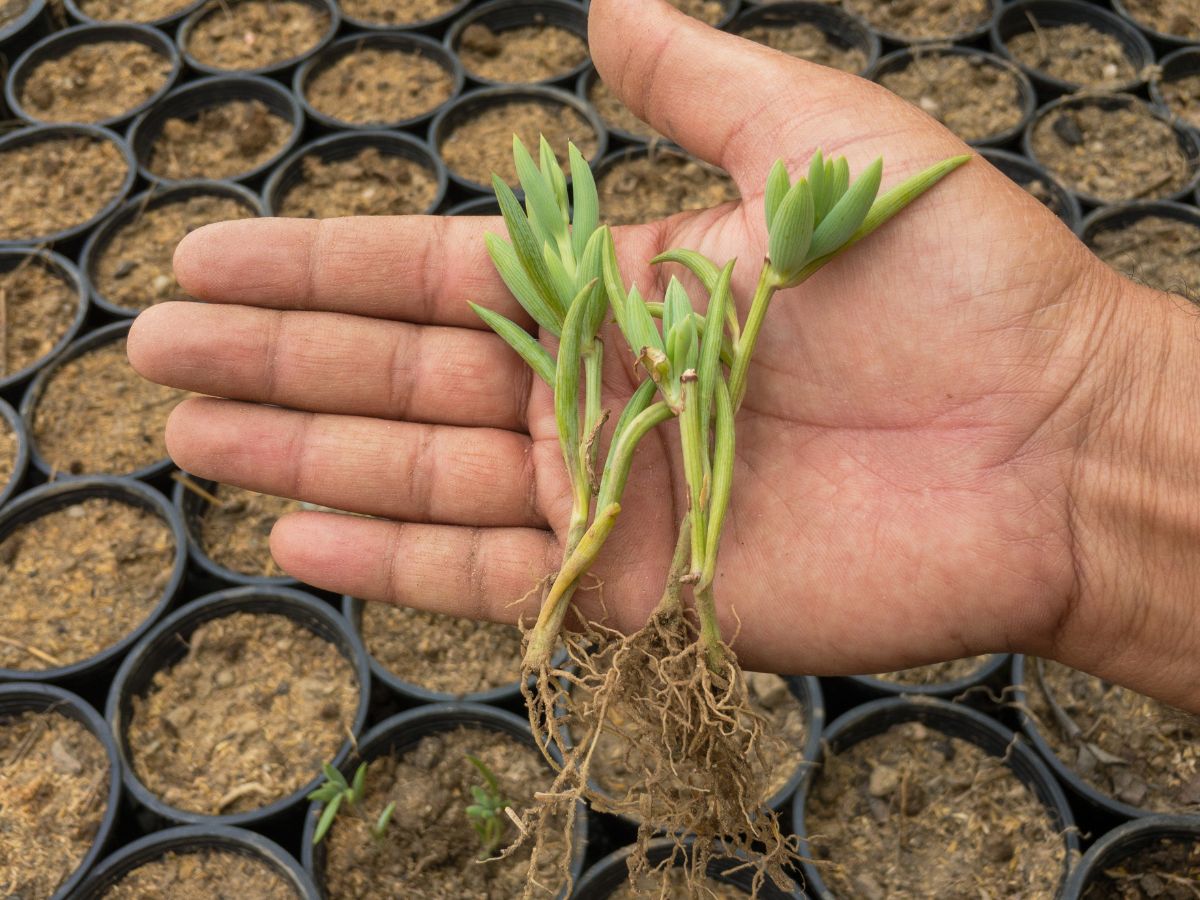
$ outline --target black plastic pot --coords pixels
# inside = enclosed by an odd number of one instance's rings
[[[754,0],[720,0],[723,7],[723,13],[721,18],[710,26],[719,29],[725,29],[732,21],[740,11],[745,3],[753,6]],[[591,0],[583,0],[584,9],[590,11]]]
[[[112,130],[91,125],[77,124],[55,124],[49,125],[29,126],[0,137],[0,154],[7,151],[56,139],[82,136],[110,142],[117,147],[126,164],[127,171],[120,188],[97,213],[86,220],[49,234],[27,236],[10,240],[0,240],[0,250],[33,245],[55,245],[60,248],[69,247],[86,232],[113,212],[125,198],[134,184],[137,172],[136,160],[128,144]]]
[[[1159,61],[1157,74],[1149,81],[1149,92],[1154,105],[1174,120],[1175,115],[1168,105],[1162,91],[1162,85],[1184,77],[1200,74],[1200,46],[1187,46],[1167,55]],[[1178,120],[1182,126],[1197,130],[1200,124]]]
[[[868,20],[867,25],[887,44],[898,45],[910,45],[934,43],[952,43],[966,45],[974,44],[986,35],[997,10],[1009,0],[986,0],[990,11],[987,17],[978,26],[963,32],[933,37],[920,37],[887,31],[876,26]],[[756,5],[768,5],[760,0]]]
[[[88,292],[78,269],[62,255],[47,250],[33,249],[0,249],[0,272],[9,272],[30,256],[38,257],[38,263],[62,278],[77,296],[76,311],[71,323],[63,335],[47,354],[20,370],[0,376],[0,391],[19,388],[65,349],[75,338],[83,324],[88,311]]]
[[[474,703],[441,703],[420,707],[388,718],[371,729],[360,741],[355,753],[337,765],[349,779],[359,764],[394,752],[402,754],[414,747],[425,736],[466,726],[507,734],[528,745],[534,752],[538,752],[526,718],[490,706]],[[326,847],[324,843],[314,846],[313,837],[321,809],[319,804],[311,802],[306,813],[302,843],[302,862],[324,897]],[[572,882],[577,882],[581,874],[588,843],[587,807],[581,801],[578,805],[572,836],[570,873]],[[402,819],[406,810],[397,808],[396,819]],[[552,774],[547,769],[547,782]]]
[[[975,671],[964,677],[950,681],[930,684],[912,685],[886,680],[872,675],[844,676],[843,680],[858,689],[857,693],[873,698],[900,696],[904,695],[913,696],[934,697],[950,700],[974,688],[984,685],[1002,672],[1007,672],[1011,658],[1007,653],[992,654]]]
[[[1136,74],[1132,80],[1105,89],[1111,91],[1133,91],[1145,83],[1145,70],[1154,63],[1154,52],[1146,38],[1128,22],[1099,6],[1079,0],[1018,0],[1003,6],[992,21],[990,40],[995,52],[1010,60],[1027,74],[1045,98],[1078,91],[1085,86],[1055,77],[1044,71],[1027,65],[1015,57],[1008,48],[1008,41],[1017,35],[1033,31],[1033,20],[1040,27],[1055,27],[1077,24],[1086,25],[1119,41]]]
[[[181,518],[164,496],[144,484],[124,478],[92,477],[41,485],[17,496],[0,511],[0,542],[19,527],[40,517],[91,498],[111,498],[148,511],[162,519],[169,527],[176,545],[170,577],[154,607],[139,625],[115,643],[88,658],[62,667],[34,670],[0,668],[0,681],[48,682],[68,686],[86,692],[110,673],[129,649],[162,618],[180,590],[185,574],[187,542]],[[54,602],[54,598],[47,598],[48,603]]]
[[[1052,203],[1047,205],[1073,232],[1079,233],[1082,214],[1079,202],[1075,195],[1062,186],[1044,167],[1024,156],[998,149],[982,149],[981,156],[1013,181],[1024,188],[1036,180],[1044,184],[1053,197]]]
[[[128,132],[128,141],[136,158],[139,173],[150,183],[175,184],[188,179],[170,179],[152,172],[148,167],[151,149],[168,119],[177,118],[191,119],[207,108],[235,101],[260,101],[273,113],[291,124],[293,132],[280,150],[261,163],[227,180],[250,185],[262,176],[292,150],[301,137],[304,121],[303,112],[292,93],[274,80],[255,76],[231,75],[200,79],[173,91],[153,108],[135,119]]]
[[[347,159],[368,148],[376,148],[384,155],[404,157],[417,163],[432,173],[438,183],[434,197],[421,214],[431,214],[443,202],[448,186],[448,173],[440,158],[421,140],[408,134],[391,131],[354,131],[331,134],[307,143],[289,156],[271,173],[263,188],[262,197],[265,213],[269,216],[280,215],[281,205],[289,190],[303,179],[303,159],[313,155],[324,161]]]
[[[264,215],[260,199],[255,193],[236,183],[219,181],[177,181],[166,187],[152,187],[130,199],[111,216],[91,232],[80,256],[80,271],[86,280],[91,301],[99,308],[112,315],[120,317],[134,317],[142,310],[119,305],[102,294],[96,286],[95,267],[119,231],[147,211],[198,196],[215,196],[233,199],[257,216]]]
[[[655,140],[654,136],[638,134],[616,126],[602,118],[590,98],[592,88],[599,79],[599,75],[594,66],[589,66],[578,78],[575,87],[575,92],[581,101],[594,110],[603,123],[611,138],[637,145],[641,145]]]
[[[1014,775],[1034,793],[1050,815],[1063,841],[1065,853],[1063,872],[1064,881],[1079,852],[1079,842],[1072,813],[1066,797],[1048,769],[1022,739],[994,720],[972,709],[938,699],[898,697],[878,700],[853,708],[834,721],[824,732],[825,753],[838,753],[863,740],[883,733],[895,725],[915,720],[942,734],[971,742],[992,756],[1002,758]],[[805,817],[806,801],[820,775],[818,768],[796,793],[793,805],[793,830],[800,839],[800,856],[807,861],[812,857]],[[808,895],[819,900],[834,900],[822,877],[820,868],[806,861],[802,864]]]
[[[359,686],[359,699],[352,730],[353,739],[348,737],[330,763],[336,766],[343,764],[366,723],[370,690],[369,669],[361,642],[338,613],[323,601],[298,590],[275,587],[239,587],[212,593],[191,602],[172,613],[147,634],[126,656],[115,676],[107,699],[105,716],[114,735],[123,765],[125,788],[137,806],[149,812],[154,819],[174,824],[263,828],[278,823],[298,813],[306,803],[305,796],[322,781],[319,775],[291,794],[256,809],[224,815],[208,815],[171,807],[143,784],[133,769],[126,729],[132,718],[132,698],[148,693],[155,674],[176,664],[187,652],[186,640],[201,624],[239,612],[284,615],[330,643],[353,666]]]
[[[627,861],[634,847],[623,847],[595,862],[584,874],[572,896],[572,900],[607,900],[620,888],[628,883],[629,873]],[[707,866],[706,876],[719,882],[739,888],[749,897],[753,880],[753,870],[729,871],[743,864],[741,860],[734,858],[712,859]],[[646,853],[651,866],[656,866],[668,858],[675,849],[675,840],[668,838],[661,838],[650,842]],[[800,900],[803,894],[781,890],[769,880],[757,896],[762,900]],[[691,845],[690,841],[687,847],[690,853]],[[683,865],[681,859],[676,865]]]
[[[449,216],[500,216],[501,214],[498,201],[493,197],[484,196],[461,202],[447,209],[443,214]]]
[[[78,475],[56,469],[45,458],[39,450],[34,425],[34,416],[39,399],[48,382],[62,365],[108,343],[126,338],[132,323],[129,319],[107,325],[90,332],[67,347],[39,372],[24,393],[19,409],[30,431],[31,458],[34,465],[46,478],[61,481],[88,479],[102,475],[120,476],[141,480],[149,480],[167,471],[174,464],[170,458],[166,457],[132,472],[110,473],[82,473]]]
[[[880,56],[881,43],[877,34],[858,17],[837,7],[818,2],[782,2],[749,8],[743,11],[733,20],[728,29],[732,33],[740,35],[751,28],[763,26],[780,29],[799,24],[810,24],[818,28],[834,42],[845,48],[853,48],[861,50],[867,58],[863,68],[855,74],[863,75],[873,68]]]
[[[29,437],[23,421],[12,406],[0,399],[0,415],[7,423],[12,432],[16,437],[16,451],[11,474],[5,483],[0,484],[0,512],[5,505],[14,495],[21,484],[28,466],[29,452]]]
[[[1193,45],[1200,42],[1200,36],[1186,36],[1166,33],[1157,30],[1137,19],[1128,9],[1123,0],[1112,0],[1112,5],[1117,14],[1131,23],[1149,39],[1152,43],[1165,52],[1176,48]]]
[[[156,27],[165,31],[170,30],[205,2],[207,0],[191,0],[180,9],[161,18],[145,22],[131,23]],[[70,17],[81,24],[111,24],[106,20],[95,19],[83,12],[77,0],[63,0],[63,4]]]
[[[0,54],[12,59],[21,52],[44,22],[46,9],[46,0],[29,0],[29,4],[20,15],[0,30]]]
[[[1099,874],[1124,862],[1136,861],[1140,852],[1163,839],[1189,846],[1200,845],[1200,818],[1180,816],[1151,816],[1121,825],[1104,835],[1090,848],[1072,874],[1062,894],[1063,900],[1082,900],[1090,884]]]
[[[464,31],[472,25],[483,24],[495,33],[512,28],[534,25],[554,26],[572,32],[581,38],[586,45],[588,40],[587,15],[577,2],[569,0],[490,0],[466,12],[457,18],[446,33],[444,43],[455,55],[459,55],[459,45]],[[585,53],[584,59],[570,70],[529,84],[554,85],[569,85],[590,65],[590,57]],[[508,86],[512,83],[496,81],[464,68],[467,77],[474,83],[487,86]]]
[[[462,95],[436,115],[430,125],[428,143],[441,159],[441,145],[457,126],[485,108],[505,105],[512,102],[533,101],[549,106],[569,107],[581,116],[593,131],[596,142],[596,149],[588,161],[594,167],[607,150],[608,134],[605,126],[590,104],[574,95],[553,87],[532,85],[528,86],[482,88]],[[450,181],[462,188],[473,193],[492,194],[491,186],[476,182],[459,175],[447,166]],[[553,148],[561,156],[564,148]]]
[[[211,14],[219,14],[232,5],[222,0],[210,0],[194,10],[183,19],[176,33],[175,41],[184,60],[190,69],[203,75],[215,76],[230,75],[267,75],[283,78],[290,75],[296,66],[321,50],[332,41],[339,28],[341,19],[339,5],[331,0],[298,0],[329,17],[328,25],[317,43],[298,54],[278,62],[250,69],[228,69],[198,61],[190,52],[188,46],[191,33],[200,21]]]
[[[433,34],[440,33],[443,28],[459,16],[472,4],[475,0],[460,0],[446,12],[429,19],[410,22],[389,22],[375,21],[358,18],[343,10],[342,17],[347,26],[368,31],[400,31]]]
[[[1179,220],[1200,228],[1200,210],[1190,204],[1165,201],[1135,201],[1098,208],[1090,213],[1083,221],[1080,233],[1081,238],[1090,248],[1096,235],[1101,232],[1125,227],[1142,218],[1153,216]]]
[[[298,900],[319,900],[319,895],[311,880],[294,858],[276,843],[261,835],[243,829],[216,825],[175,827],[137,839],[101,861],[72,896],[72,900],[103,900],[113,886],[134,869],[170,853],[178,855],[209,850],[229,852],[261,861],[290,885]],[[239,885],[230,885],[231,889],[245,888]]]
[[[0,684],[0,718],[30,711],[39,712],[53,711],[81,724],[103,745],[109,768],[109,781],[104,814],[89,850],[75,870],[57,888],[49,900],[75,900],[80,896],[76,891],[82,879],[101,856],[110,840],[118,817],[121,795],[120,761],[115,744],[105,722],[92,706],[76,695],[56,686],[34,683]]]
[[[308,117],[319,126],[330,129],[375,130],[390,128],[405,128],[423,125],[445,106],[462,93],[465,82],[465,73],[456,55],[442,44],[422,35],[410,32],[377,32],[365,34],[351,34],[337,40],[310,58],[298,67],[293,78],[293,91]],[[316,109],[306,97],[309,80],[342,57],[368,49],[391,51],[417,56],[435,63],[449,75],[453,83],[451,96],[440,104],[412,117],[377,123],[358,124],[329,115]]]
[[[204,498],[186,487],[181,481],[177,481],[173,491],[173,505],[180,515],[186,531],[189,555],[192,562],[208,575],[234,585],[264,587],[294,587],[299,585],[298,580],[288,576],[255,576],[235,571],[216,562],[204,552],[200,539],[201,519],[208,504]],[[192,478],[204,490],[211,492],[218,487],[217,482]]]
[[[181,60],[171,40],[161,32],[151,27],[128,24],[80,25],[53,33],[30,47],[14,64],[5,83],[5,98],[9,107],[18,117],[34,124],[51,123],[40,119],[20,103],[24,87],[29,78],[41,63],[58,58],[84,45],[102,42],[136,42],[148,47],[158,55],[167,58],[171,64],[171,70],[165,82],[152,96],[139,105],[109,118],[89,124],[118,129],[156,103],[174,87],[181,70]]]
[[[1092,94],[1083,93],[1073,96],[1065,96],[1044,105],[1037,112],[1026,128],[1022,141],[1022,151],[1033,161],[1041,164],[1033,151],[1033,133],[1042,119],[1066,107],[1089,105],[1097,105],[1106,110],[1140,105],[1157,118],[1171,126],[1178,142],[1193,170],[1190,178],[1186,185],[1168,195],[1154,198],[1161,200],[1182,200],[1196,190],[1200,179],[1200,134],[1184,128],[1141,99],[1129,94]],[[1064,185],[1083,205],[1100,206],[1117,201],[1106,201]]]
[[[1005,70],[1012,75],[1017,84],[1018,100],[1021,116],[1017,124],[1001,132],[967,142],[974,147],[998,147],[1014,143],[1023,133],[1037,111],[1037,94],[1028,77],[1012,62],[987,52],[972,48],[947,45],[917,45],[898,50],[886,55],[876,63],[869,76],[873,81],[878,82],[882,76],[906,69],[916,58],[933,55],[944,56],[959,56],[977,59],[982,63]]]

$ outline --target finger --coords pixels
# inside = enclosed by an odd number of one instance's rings
[[[314,411],[443,424],[523,429],[531,378],[527,367],[502,341],[488,333],[466,329],[416,325],[334,313],[281,311],[239,306],[223,307],[197,303],[174,302],[152,307],[138,317],[129,336],[128,351],[132,366],[146,378],[198,393]]]
[[[388,422],[373,419],[305,413],[210,398],[190,398],[176,407],[167,424],[166,439],[171,458],[184,470],[198,476],[266,493],[367,515],[395,517],[410,521],[473,525],[540,527],[546,523],[538,511],[531,440],[514,432]]]

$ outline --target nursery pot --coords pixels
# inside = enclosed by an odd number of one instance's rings
[[[218,825],[174,827],[137,839],[101,861],[91,872],[73,896],[73,900],[102,900],[121,879],[134,869],[170,853],[179,855],[210,850],[229,852],[261,861],[291,886],[298,900],[319,900],[319,895],[310,879],[294,858],[276,843],[261,835],[243,829]],[[242,886],[230,885],[232,891]]]
[[[1200,41],[1200,36],[1186,36],[1159,31],[1135,17],[1130,11],[1123,0],[1112,0],[1112,7],[1118,15],[1132,24],[1156,46],[1165,52],[1182,47],[1194,45]]]
[[[462,36],[465,30],[473,25],[483,25],[495,33],[513,28],[537,25],[553,26],[576,34],[586,45],[588,40],[588,16],[578,3],[571,0],[490,0],[467,11],[456,19],[445,34],[444,43],[449,50],[458,56]],[[575,80],[590,64],[590,57],[585,53],[583,60],[568,71],[533,82],[521,82],[516,84],[566,85]],[[488,86],[509,85],[514,83],[494,80],[464,68],[466,75],[473,83]]]
[[[58,253],[41,249],[0,249],[0,272],[10,272],[30,257],[36,257],[35,263],[52,272],[66,283],[77,298],[74,316],[68,328],[48,353],[19,370],[0,376],[0,392],[19,388],[60,354],[75,338],[82,326],[88,311],[88,293],[78,269],[67,259]]]
[[[309,118],[320,127],[331,129],[374,130],[422,126],[439,111],[462,93],[465,81],[465,73],[456,55],[441,44],[428,37],[410,32],[376,32],[351,34],[334,41],[301,64],[295,72],[292,83],[293,92]],[[440,104],[414,116],[382,122],[360,124],[344,120],[317,110],[307,98],[307,87],[312,78],[346,55],[369,49],[393,51],[426,59],[438,65],[452,80],[451,96]]]
[[[4,509],[5,505],[15,494],[23,479],[28,465],[29,453],[29,437],[24,422],[11,405],[0,399],[0,415],[6,422],[16,439],[16,454],[13,460],[12,472],[6,483],[0,483],[0,510]]]
[[[39,712],[53,711],[81,724],[94,736],[104,748],[108,766],[109,780],[104,814],[88,851],[74,871],[62,882],[51,896],[49,900],[75,900],[80,896],[76,891],[83,878],[101,856],[110,840],[118,817],[121,797],[121,779],[119,758],[114,741],[104,721],[92,706],[76,695],[53,685],[20,682],[0,685],[0,718],[30,711]]]
[[[265,214],[269,216],[279,215],[282,203],[288,191],[303,179],[303,160],[310,155],[327,162],[351,158],[366,148],[376,148],[384,155],[401,157],[414,161],[433,174],[437,184],[435,195],[423,212],[430,215],[441,204],[448,188],[448,173],[441,159],[420,139],[407,134],[390,131],[352,131],[328,135],[305,144],[280,163],[266,180],[262,193]]]
[[[576,81],[575,92],[580,101],[595,112],[602,122],[610,137],[618,142],[622,141],[640,146],[656,139],[643,134],[637,134],[615,125],[601,117],[590,99],[590,94],[595,83],[601,80],[597,71],[593,66],[588,66]]]
[[[276,153],[261,163],[228,179],[237,183],[250,184],[263,175],[293,148],[299,140],[304,122],[302,109],[292,93],[277,82],[263,77],[240,75],[223,75],[194,81],[170,93],[159,103],[135,120],[128,131],[128,141],[136,158],[139,174],[150,183],[178,184],[182,179],[170,179],[151,172],[148,167],[152,146],[159,136],[167,120],[173,118],[193,119],[204,109],[233,101],[261,101],[270,112],[291,124],[292,130],[288,139]]]
[[[1093,240],[1098,233],[1127,226],[1145,217],[1154,216],[1177,220],[1200,227],[1200,211],[1194,205],[1167,201],[1133,201],[1099,208],[1093,211],[1084,219],[1079,233],[1085,244],[1091,247]]]
[[[168,32],[207,0],[191,0],[183,7],[160,18],[135,24],[151,26]],[[64,7],[72,19],[82,24],[109,24],[106,20],[96,19],[84,13],[79,4],[78,0],[62,0]]]
[[[899,46],[935,43],[970,45],[979,41],[986,36],[996,12],[1007,0],[987,0],[988,14],[984,20],[974,27],[958,33],[933,37],[922,37],[897,33],[880,28],[868,22],[868,26],[886,43]],[[768,5],[760,0],[758,5]]]
[[[183,19],[176,33],[175,41],[184,60],[190,69],[203,75],[213,76],[232,75],[267,75],[282,78],[290,75],[297,65],[309,57],[319,52],[332,40],[340,25],[340,6],[333,0],[298,0],[306,5],[328,16],[328,23],[321,37],[315,45],[292,57],[260,67],[245,69],[234,69],[224,68],[199,61],[190,53],[188,46],[191,34],[201,20],[214,13],[218,14],[230,5],[222,0],[210,0],[194,10]]]
[[[881,43],[877,34],[858,17],[838,7],[819,2],[781,2],[747,8],[737,15],[729,27],[730,32],[739,35],[754,27],[784,28],[800,24],[812,24],[840,46],[861,50],[866,58],[863,68],[856,74],[863,75],[872,70],[880,56]]]
[[[447,216],[500,216],[501,212],[498,201],[493,197],[483,196],[461,202],[446,210],[443,214]]]
[[[10,109],[23,120],[35,124],[45,121],[23,106],[21,100],[23,89],[29,78],[42,63],[61,57],[83,45],[104,42],[135,42],[143,45],[170,61],[171,69],[165,81],[153,95],[137,106],[113,116],[90,124],[117,129],[156,103],[172,89],[181,72],[181,60],[171,40],[160,31],[146,26],[130,24],[93,25],[79,25],[51,34],[30,47],[14,64],[5,83],[5,99]]]
[[[745,3],[753,4],[756,0],[720,0],[723,10],[721,18],[710,26],[719,29],[725,29],[738,13]],[[584,9],[590,11],[591,0],[584,0]],[[768,2],[774,2],[774,0],[768,0]]]
[[[980,151],[982,157],[1023,188],[1035,181],[1041,182],[1052,196],[1052,204],[1047,207],[1053,212],[1075,233],[1079,232],[1082,214],[1079,202],[1075,195],[1060,184],[1056,178],[1043,166],[1024,156],[1003,150],[987,148]]]
[[[29,0],[28,5],[21,14],[0,29],[0,54],[10,59],[19,54],[42,28],[46,20],[46,0]]]
[[[105,716],[114,735],[124,766],[125,787],[133,801],[159,821],[175,824],[201,825],[208,829],[219,825],[263,828],[289,818],[303,808],[306,795],[322,781],[319,775],[288,795],[256,809],[222,815],[210,815],[176,808],[166,803],[142,783],[131,763],[127,729],[133,713],[133,697],[147,694],[156,673],[171,667],[187,654],[186,639],[203,623],[241,612],[283,615],[329,642],[352,665],[359,688],[359,698],[350,737],[342,745],[330,763],[338,767],[346,760],[366,722],[370,691],[369,669],[361,642],[338,613],[326,603],[309,594],[289,588],[271,587],[241,587],[215,592],[188,603],[164,619],[130,651],[115,676],[107,699]]]
[[[1136,90],[1145,83],[1144,71],[1154,62],[1154,52],[1146,38],[1125,20],[1099,6],[1079,0],[1018,0],[1002,7],[992,22],[990,38],[994,51],[1011,61],[1027,75],[1045,98],[1078,91],[1085,86],[1058,78],[1040,69],[1027,65],[1015,57],[1008,48],[1008,41],[1017,35],[1033,31],[1032,18],[1039,28],[1081,24],[1114,38],[1119,42],[1135,73],[1134,79],[1104,88],[1111,92]]]
[[[342,18],[348,27],[347,31],[353,30],[374,31],[397,31],[433,34],[440,34],[443,28],[458,17],[472,4],[475,0],[459,0],[449,10],[428,19],[405,22],[392,22],[376,21],[358,18],[343,9]]]
[[[98,288],[96,282],[96,269],[101,258],[119,231],[136,220],[145,212],[198,196],[211,196],[233,199],[256,216],[264,215],[259,196],[233,181],[174,181],[168,186],[154,186],[130,199],[91,233],[80,256],[80,270],[87,282],[90,299],[97,307],[116,317],[136,317],[142,310],[120,305],[106,297]]]
[[[1125,823],[1100,837],[1084,856],[1070,877],[1063,892],[1063,900],[1083,900],[1089,886],[1102,872],[1128,861],[1136,861],[1141,853],[1162,839],[1167,839],[1185,846],[1200,845],[1200,817],[1155,815]]]
[[[1172,115],[1162,91],[1162,85],[1189,76],[1200,74],[1200,47],[1188,46],[1169,54],[1161,59],[1158,64],[1158,73],[1149,81],[1149,94],[1155,106],[1168,116]],[[1185,126],[1197,131],[1197,125],[1181,122]]]
[[[1013,774],[1033,792],[1048,812],[1062,838],[1066,852],[1063,868],[1064,881],[1080,850],[1072,813],[1066,797],[1048,769],[1022,739],[994,720],[972,709],[938,699],[898,697],[873,701],[851,709],[833,722],[824,733],[825,754],[836,754],[861,741],[885,732],[895,725],[915,721],[945,735],[970,742],[994,757],[1002,758]],[[805,818],[807,799],[820,775],[815,769],[814,775],[803,782],[793,801],[793,831],[801,839],[800,853],[808,895],[819,900],[835,900],[822,877],[820,869],[810,862],[812,855]]]
[[[0,250],[32,245],[57,245],[59,249],[69,249],[77,245],[76,240],[114,211],[124,199],[132,187],[137,173],[136,161],[129,145],[116,134],[108,129],[86,124],[55,124],[30,126],[10,133],[0,138],[0,153],[56,139],[82,136],[110,142],[117,148],[126,164],[126,174],[120,187],[104,206],[90,218],[52,233],[39,235],[29,235],[11,240],[0,240]]]
[[[371,729],[359,742],[356,752],[336,765],[349,780],[359,764],[393,752],[402,753],[415,747],[424,736],[465,726],[508,734],[538,753],[527,719],[493,707],[476,703],[456,702],[423,706],[388,718]],[[302,840],[302,862],[324,897],[326,843],[314,845],[313,838],[322,807],[314,802],[308,805]],[[570,875],[572,883],[577,882],[581,874],[588,841],[587,807],[579,801],[571,839]],[[396,819],[404,815],[404,809],[396,809]],[[560,893],[558,900],[566,900]]]
[[[69,507],[91,498],[110,498],[149,511],[165,522],[171,531],[175,546],[169,579],[154,606],[144,620],[114,643],[88,658],[61,667],[33,670],[0,668],[0,681],[47,682],[69,686],[76,690],[90,693],[97,684],[102,684],[130,648],[160,620],[175,599],[184,581],[186,562],[186,539],[180,516],[163,495],[145,484],[126,478],[93,476],[40,485],[15,497],[0,512],[0,542],[19,527],[47,514]],[[55,598],[47,597],[47,603],[54,602]]]
[[[1006,653],[994,653],[969,675],[953,680],[929,684],[906,684],[896,681],[891,681],[872,675],[845,676],[840,679],[852,686],[854,692],[872,699],[905,695],[931,697],[953,700],[957,696],[989,682],[1002,672],[1007,672],[1011,657]]]

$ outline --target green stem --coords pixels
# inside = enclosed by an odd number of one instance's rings
[[[705,649],[708,666],[713,673],[722,673],[726,663],[726,655],[717,619],[712,587],[710,585],[695,592],[696,607],[701,627],[700,639]]]
[[[720,540],[724,522],[730,504],[733,476],[735,440],[734,419],[731,400],[727,386],[723,379],[719,379],[715,393],[716,406],[712,468],[711,494],[708,500],[706,543],[702,573],[696,587],[697,592],[708,588],[713,582]]]
[[[613,503],[619,502],[627,481],[634,453],[641,439],[655,427],[671,418],[674,414],[665,402],[659,400],[637,415],[620,435],[608,454],[597,498],[597,509],[602,509]]]
[[[691,529],[690,515],[685,515],[681,520],[677,535],[677,539],[663,594],[655,611],[655,615],[682,610],[682,601],[683,579],[690,569],[691,547],[690,533]]]
[[[746,391],[749,365],[754,352],[759,334],[772,299],[779,286],[777,274],[771,264],[765,263],[757,285],[745,326],[737,347],[729,381],[732,404],[735,412],[739,409]]]
[[[683,407],[679,422],[684,471],[689,491],[689,514],[691,521],[691,573],[698,578],[703,569],[706,541],[708,449],[707,441],[701,431],[700,393],[697,380],[685,377],[681,390]]]

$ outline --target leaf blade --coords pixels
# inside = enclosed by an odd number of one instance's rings
[[[549,352],[526,331],[518,325],[500,314],[474,303],[468,303],[473,311],[511,348],[515,351],[537,376],[553,389],[555,384],[556,364]]]

